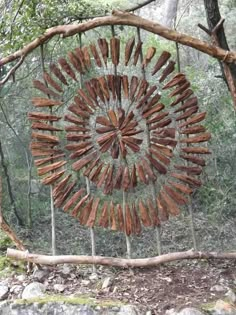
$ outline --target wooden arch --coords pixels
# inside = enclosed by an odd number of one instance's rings
[[[167,50],[158,55],[154,47],[150,47],[144,52],[139,32],[137,36],[131,38],[123,45],[118,37],[101,38],[89,45],[78,47],[68,53],[66,57],[59,58],[57,63],[51,64],[49,68],[43,75],[43,81],[34,80],[34,86],[43,94],[33,98],[32,102],[37,111],[31,112],[27,115],[32,123],[32,135],[31,152],[35,159],[35,164],[44,184],[53,186],[53,195],[55,206],[61,207],[79,220],[81,224],[91,227],[97,225],[114,230],[122,231],[127,235],[140,233],[142,226],[158,226],[171,215],[179,215],[181,206],[187,203],[194,188],[201,186],[199,177],[205,164],[204,155],[210,153],[207,147],[201,144],[210,140],[210,135],[201,123],[207,114],[199,111],[198,101],[185,74],[175,72],[175,63]],[[100,192],[100,197],[94,196],[92,192],[78,185],[77,173],[91,181]],[[64,99],[65,92],[73,84],[78,84],[75,94],[69,104]],[[123,24],[137,26],[137,23],[112,17],[114,21],[108,20],[103,25]],[[134,194],[138,187],[148,187],[153,191],[150,195]],[[100,26],[98,22],[91,21],[79,26],[81,31],[85,31],[90,23],[89,29]],[[125,202],[114,200],[113,195],[115,191],[122,192]],[[74,31],[70,29],[64,36],[72,35]],[[100,74],[93,75],[94,68]],[[139,75],[131,74],[138,69]],[[104,201],[101,195],[109,196]],[[56,114],[60,108],[62,115]],[[147,31],[153,31],[148,26]]]

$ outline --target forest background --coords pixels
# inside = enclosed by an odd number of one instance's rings
[[[208,159],[202,178],[204,185],[194,193],[191,205],[178,218],[173,218],[163,225],[162,232],[163,252],[185,250],[193,247],[191,218],[190,213],[192,209],[198,250],[217,250],[226,251],[235,250],[236,233],[235,229],[236,219],[235,173],[236,175],[235,115],[232,100],[217,60],[189,47],[175,44],[158,36],[145,32],[145,45],[156,47],[158,51],[169,50],[175,60],[179,48],[181,71],[185,73],[191,82],[193,90],[199,99],[200,109],[207,112],[206,126],[213,136],[209,145],[212,152]],[[49,189],[41,184],[35,169],[29,147],[31,136],[30,125],[26,114],[32,109],[30,100],[34,94],[32,80],[42,77],[42,50],[37,49],[28,56],[13,77],[0,89],[0,159],[1,163],[0,174],[3,180],[3,202],[2,206],[4,218],[24,242],[27,248],[36,252],[51,253],[51,206]],[[2,14],[0,22],[1,40],[1,57],[9,55],[42,34],[49,27],[83,21],[93,16],[102,16],[111,12],[112,8],[128,9],[140,3],[125,1],[72,1],[47,0],[41,1],[27,1],[1,0],[0,5]],[[155,1],[135,11],[135,14],[207,41],[212,40],[196,25],[200,23],[207,26],[204,2],[183,0],[171,1]],[[90,254],[90,230],[80,226],[78,222],[66,214],[60,209],[56,209],[55,223],[56,231],[56,250],[58,254]],[[95,228],[97,254],[113,256],[124,256],[126,252],[124,235]],[[145,229],[141,236],[131,238],[133,257],[144,257],[157,255],[155,231],[151,229]],[[224,28],[230,48],[236,51],[235,28],[236,0],[220,0],[219,5],[221,14],[225,19]],[[61,56],[66,55],[68,48],[74,46],[75,37],[63,39],[55,37],[43,47],[44,65],[56,60]],[[102,31],[110,35],[110,27],[90,31],[83,39],[85,44],[91,38],[98,39]],[[0,75],[2,79],[10,69],[10,64],[1,68]],[[126,37],[123,27],[115,27],[118,35]]]

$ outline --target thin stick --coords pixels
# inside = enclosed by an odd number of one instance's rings
[[[157,251],[158,255],[161,255],[162,251],[161,234],[161,227],[157,226],[155,226],[156,238]],[[152,192],[152,198],[155,205],[156,203],[156,188],[154,182],[151,182]],[[147,144],[149,148],[150,146],[150,134],[148,129],[148,125],[146,123],[146,128]],[[141,35],[140,28],[137,28],[137,31],[138,39],[141,43]],[[140,57],[140,62],[142,66],[143,60],[143,52],[141,48]],[[143,79],[146,79],[146,75],[145,68],[142,68],[142,71]],[[151,164],[150,166],[153,171],[153,167]]]
[[[40,264],[45,265],[55,265],[68,263],[73,264],[94,264],[99,265],[114,266],[124,268],[152,267],[157,266],[161,264],[170,262],[175,261],[187,259],[222,259],[236,260],[236,252],[228,252],[230,253],[222,252],[219,253],[215,252],[202,252],[198,251],[196,252],[192,250],[181,252],[170,253],[159,256],[149,258],[137,259],[129,259],[98,256],[90,257],[92,256],[61,255],[63,256],[49,256],[45,255],[33,254],[27,252],[9,248],[7,250],[7,257],[17,260],[21,260]]]

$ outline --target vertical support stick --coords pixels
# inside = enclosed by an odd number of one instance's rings
[[[50,186],[50,201],[51,217],[51,237],[52,255],[56,255],[56,241],[55,220],[55,210],[53,196],[53,188],[51,184]]]
[[[91,245],[92,257],[96,256],[96,252],[95,237],[95,232],[93,227],[90,227],[90,231]],[[90,182],[88,178],[86,176],[86,188],[87,194],[90,194]],[[81,73],[80,72],[80,77],[79,84],[80,88],[82,88],[83,82],[83,78]],[[79,33],[79,41],[80,49],[82,46],[82,42],[81,33]],[[95,273],[96,273],[96,266],[94,265],[92,265],[92,272]]]
[[[50,202],[51,220],[51,239],[52,255],[56,255],[56,232],[55,215],[55,210],[53,196],[53,187],[54,186],[50,185]],[[46,71],[45,70],[44,61],[44,56],[43,45],[41,45],[40,48],[41,62],[42,72]],[[45,79],[44,82],[47,87],[48,85]],[[52,108],[50,108],[50,113],[52,116]],[[53,122],[50,122],[51,125],[53,125]],[[52,136],[53,135],[53,131],[51,131]],[[50,95],[48,95],[48,98],[50,98]],[[53,158],[53,155],[52,156]]]
[[[191,231],[192,238],[194,250],[197,250],[196,231],[195,233],[194,221],[193,210],[192,203],[191,201],[188,205],[189,222]],[[179,45],[176,41],[175,46],[176,44],[177,65],[179,73],[181,70],[180,54],[179,51]],[[186,163],[187,167],[189,164],[189,163],[187,160]],[[186,136],[189,137],[189,135]],[[188,144],[187,145],[188,147]]]
[[[126,240],[127,256],[128,259],[131,259],[132,254],[131,250],[131,246],[130,237],[125,233]],[[127,194],[124,190],[123,193],[123,214],[125,226],[126,226],[126,204]]]
[[[162,253],[161,234],[161,227],[157,226],[155,226],[156,239],[157,251],[158,255],[161,255]],[[151,183],[152,189],[152,197],[154,205],[156,204],[156,188],[154,183],[153,182]],[[149,147],[150,145],[150,134],[148,128],[148,126],[146,126],[147,143]],[[141,41],[141,37],[140,28],[137,28],[137,32],[138,40]],[[140,59],[141,65],[143,62],[143,53],[141,49],[140,55]],[[144,67],[142,70],[143,79],[146,79],[146,75]],[[153,168],[152,165],[151,168]],[[157,210],[158,212],[158,209]]]

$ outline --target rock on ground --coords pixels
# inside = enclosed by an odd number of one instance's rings
[[[3,300],[7,298],[9,291],[9,290],[8,286],[1,284],[0,285],[0,300]]]
[[[0,303],[0,315],[43,315],[47,314],[60,315],[116,315],[143,315],[143,313],[139,312],[135,307],[127,305],[126,306],[105,308],[99,307],[95,308],[85,305],[75,305],[66,303],[58,302],[49,302],[42,305],[41,303],[24,304],[10,303],[9,301],[5,301]]]
[[[26,286],[22,293],[22,299],[28,299],[38,297],[42,297],[44,294],[46,289],[44,285],[38,282],[33,282]]]

